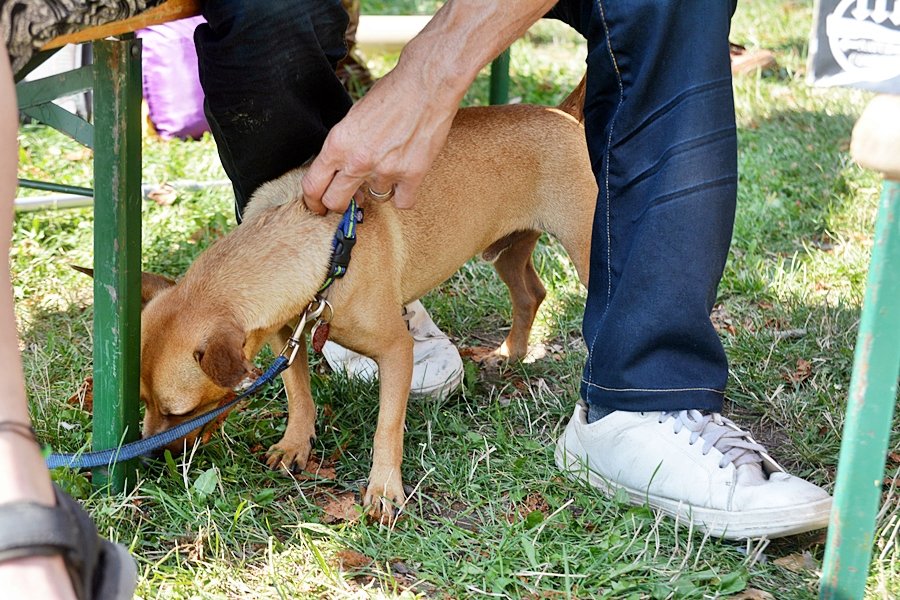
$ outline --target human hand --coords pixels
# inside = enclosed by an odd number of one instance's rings
[[[424,29],[405,48],[395,69],[374,85],[364,98],[350,109],[346,117],[331,130],[318,157],[314,160],[302,182],[305,204],[316,213],[345,210],[350,200],[361,188],[372,198],[391,195],[397,208],[409,208],[416,202],[416,191],[444,144],[461,99],[481,68],[522,34],[555,4],[557,0],[518,0],[514,2],[489,2],[485,0],[448,0]]]
[[[397,208],[411,208],[416,200],[416,191],[445,142],[453,119],[458,109],[458,97],[432,82],[420,63],[407,67],[402,64],[374,85],[365,97],[351,108],[346,117],[331,130],[320,153],[313,162],[303,180],[304,201],[313,212],[324,214],[329,210],[343,212],[356,192],[370,192],[369,197],[374,199],[393,191],[392,199]]]

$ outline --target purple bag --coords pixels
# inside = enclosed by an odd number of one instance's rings
[[[165,139],[178,138],[199,138],[210,129],[203,112],[204,95],[199,81],[197,59],[193,38],[194,30],[205,20],[198,16],[149,27],[138,31],[137,35],[143,42],[142,68],[143,72],[143,94],[148,106],[150,119],[160,136]]]

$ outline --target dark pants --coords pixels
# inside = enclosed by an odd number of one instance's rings
[[[730,244],[736,197],[736,140],[728,46],[732,3],[693,0],[562,0],[550,15],[570,23],[588,39],[586,132],[593,169],[600,189],[592,239],[591,278],[584,318],[584,335],[589,352],[582,383],[582,397],[595,406],[634,411],[686,409],[720,410],[727,376],[727,360],[709,317]],[[306,160],[318,150],[329,128],[349,109],[349,101],[331,70],[342,54],[345,19],[338,0],[267,1],[208,0],[205,12],[210,25],[197,30],[197,42],[209,116],[227,173],[233,179],[239,208],[257,186]]]
[[[347,113],[352,102],[333,70],[346,53],[345,34],[348,18],[340,0],[206,0],[202,13],[208,23],[198,27],[195,33],[201,83],[206,97],[206,113],[225,171],[233,182],[238,218],[256,187],[305,162],[319,151],[329,130]]]

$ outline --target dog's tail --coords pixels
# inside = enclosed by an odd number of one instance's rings
[[[583,110],[586,91],[586,77],[583,77],[576,87],[562,102],[557,108],[575,117],[579,122],[583,122],[584,118]]]

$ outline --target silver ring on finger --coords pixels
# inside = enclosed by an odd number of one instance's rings
[[[395,193],[395,186],[392,185],[388,191],[384,192],[377,192],[373,189],[371,187],[367,187],[367,192],[370,197],[375,200],[381,202],[387,201],[393,197]]]

